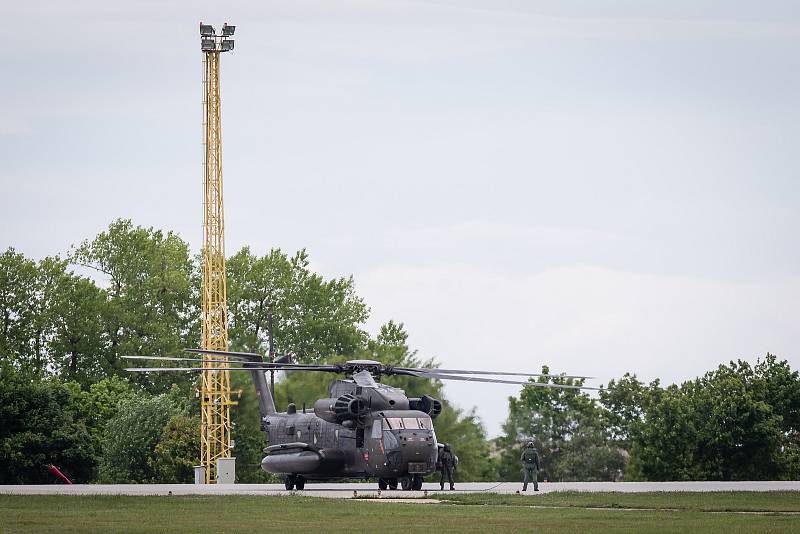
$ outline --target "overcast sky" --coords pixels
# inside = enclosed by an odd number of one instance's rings
[[[406,323],[412,347],[448,366],[533,371],[545,363],[557,371],[592,374],[601,383],[631,370],[643,378],[682,382],[735,357],[752,361],[769,350],[799,367],[800,231],[800,10],[796,1],[741,2],[728,0],[380,1],[124,2],[3,1],[4,45],[0,51],[0,199],[0,242],[35,258],[61,251],[98,233],[117,217],[177,232],[199,250],[202,218],[202,64],[197,23],[236,23],[236,52],[222,58],[223,136],[228,253],[248,243],[259,255],[276,246],[290,252],[307,247],[315,268],[328,277],[354,275],[357,290],[371,307],[370,333],[391,318]],[[491,436],[498,434],[515,386],[475,386],[447,385],[447,396],[467,410],[476,404]]]

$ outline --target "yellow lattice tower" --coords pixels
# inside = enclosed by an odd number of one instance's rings
[[[225,25],[221,36],[215,35],[213,27],[201,24],[201,48],[204,54],[204,110],[205,144],[204,217],[203,231],[204,239],[202,269],[202,345],[205,349],[228,350],[227,288],[224,237],[224,213],[221,156],[220,71],[220,53],[233,49],[232,35],[234,27]],[[202,372],[201,405],[201,465],[205,466],[206,483],[215,483],[217,478],[217,459],[230,457],[231,441],[230,406],[230,383],[228,365],[222,358],[209,357],[219,361],[204,366],[213,368]]]

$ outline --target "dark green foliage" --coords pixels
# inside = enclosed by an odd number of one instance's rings
[[[50,359],[57,374],[63,378],[87,386],[108,375],[106,354],[108,335],[103,326],[103,313],[106,303],[106,295],[91,280],[65,273],[54,304],[53,312],[53,338],[49,345]]]
[[[172,394],[162,394],[154,396],[140,395],[122,401],[118,406],[117,413],[106,425],[103,437],[103,447],[99,471],[99,480],[104,483],[144,483],[156,480],[156,469],[155,450],[164,431],[165,426],[171,417],[185,413],[187,406],[176,389]]]
[[[92,478],[95,462],[95,451],[89,431],[72,408],[70,390],[57,382],[32,379],[30,375],[15,370],[6,364],[0,368],[0,484],[37,484],[53,482],[54,477],[46,471],[47,464],[55,464],[69,477],[78,482],[87,482]]]
[[[105,426],[116,414],[120,402],[134,397],[135,393],[130,383],[117,376],[113,376],[92,384],[86,389],[81,389],[81,385],[76,382],[68,382],[64,385],[70,392],[71,408],[76,419],[82,421],[91,436],[93,451],[93,464],[97,463],[101,454]]]
[[[85,241],[73,251],[72,260],[75,264],[93,269],[108,287],[104,292],[104,299],[100,315],[105,346],[100,364],[105,376],[121,373],[124,363],[118,356],[129,354],[162,355],[180,354],[185,347],[199,344],[199,310],[198,287],[194,280],[196,270],[189,253],[188,244],[174,233],[135,226],[128,220],[118,219],[92,241]],[[138,375],[127,377],[154,392],[166,392],[174,381],[188,382],[191,378],[179,376]]]
[[[626,373],[618,380],[611,380],[606,388],[601,389],[599,396],[600,403],[605,409],[603,413],[610,437],[623,444],[627,444],[630,438],[631,428],[642,421],[645,415],[660,398],[663,391],[659,386],[659,380],[655,380],[647,385],[638,380],[635,374]]]
[[[800,378],[786,363],[769,354],[753,366],[743,361],[732,362],[680,386],[661,388],[658,380],[646,385],[628,373],[601,391],[598,404],[587,395],[574,392],[525,388],[520,399],[510,398],[510,416],[504,428],[506,433],[498,442],[501,449],[501,477],[515,479],[518,468],[510,451],[528,436],[538,438],[545,467],[543,475],[553,480],[609,480],[623,471],[625,480],[755,480],[794,479],[800,476],[800,442],[798,430],[800,407]]]
[[[794,479],[800,475],[797,469],[798,445],[798,407],[800,403],[800,380],[797,372],[792,372],[786,361],[778,362],[774,356],[769,354],[753,367],[741,360],[725,365],[679,387],[672,386],[661,392],[657,401],[653,403],[643,419],[632,426],[631,460],[635,475],[650,480],[755,480]]]
[[[244,247],[227,261],[230,317],[230,339],[234,345],[251,351],[268,352],[268,307],[273,306],[274,332],[277,353],[290,352],[297,354],[297,361],[308,362],[331,355],[351,355],[366,342],[366,333],[360,328],[368,316],[368,309],[361,298],[356,295],[351,277],[325,281],[322,277],[310,270],[308,255],[304,249],[290,257],[276,248],[263,257],[254,256],[248,247]]]
[[[191,483],[194,479],[194,467],[198,462],[200,455],[200,420],[198,416],[177,415],[170,418],[163,429],[152,456],[148,458],[148,465],[153,474],[153,481],[161,483]]]
[[[67,375],[74,379],[95,377],[97,361],[102,351],[103,339],[99,318],[103,293],[89,280],[67,272],[67,262],[55,257],[46,258],[36,263],[9,248],[0,258],[0,359],[4,359],[16,367],[42,377],[53,373]]]
[[[38,268],[34,262],[17,253],[13,248],[9,248],[0,258],[0,329],[0,357],[19,368],[27,368],[36,367],[35,371],[41,372],[41,366],[35,366],[35,355],[32,349],[34,334],[33,326],[35,313],[33,305],[37,289]]]

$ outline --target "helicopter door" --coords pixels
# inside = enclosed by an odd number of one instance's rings
[[[376,419],[373,423],[371,432],[371,436],[372,440],[376,440],[381,438],[382,434],[382,423],[380,419]]]
[[[369,437],[369,452],[371,461],[378,463],[378,464],[383,463],[385,454],[382,438],[382,422],[379,418],[373,421]]]
[[[321,424],[319,420],[317,420],[314,425],[313,436],[313,443],[314,445],[318,445],[321,440]]]

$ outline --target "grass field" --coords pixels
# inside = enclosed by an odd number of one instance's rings
[[[571,532],[601,529],[606,532],[800,532],[800,516],[777,513],[800,510],[800,493],[776,492],[772,493],[580,494],[572,493],[526,496],[482,494],[447,496],[454,503],[434,504],[398,504],[356,499],[325,499],[296,496],[185,496],[139,497],[117,496],[0,496],[0,533],[145,532],[255,532],[266,531],[297,532],[380,532],[396,531],[411,532]]]
[[[800,512],[800,492],[779,492],[710,492],[630,493],[556,492],[538,495],[517,495],[481,493],[447,495],[445,499],[455,504],[525,506],[533,505],[561,507],[651,509],[666,509],[682,511],[696,511],[719,512],[731,511],[748,512]]]

